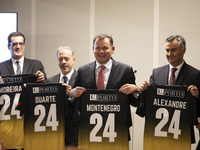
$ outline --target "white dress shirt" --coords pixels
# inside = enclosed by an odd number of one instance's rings
[[[178,69],[175,71],[175,82],[176,80],[178,75],[183,65],[184,61],[179,65],[180,66],[174,67]],[[171,68],[174,68],[171,64],[170,66],[169,70],[168,83],[169,86],[169,82],[171,74]]]
[[[111,58],[107,63],[102,66],[106,67],[104,69],[104,88],[105,90],[108,82],[108,80],[111,70],[112,66],[112,62],[113,62]],[[101,66],[96,60],[96,68],[95,72],[96,84],[97,86],[99,72],[100,70],[100,66]]]
[[[74,68],[71,72],[66,75],[67,79],[67,84],[69,84],[69,80],[70,80],[72,75],[74,71]],[[62,73],[63,72],[61,72],[59,83],[64,83],[63,75],[64,76]]]
[[[16,61],[19,61],[21,72],[22,74],[23,72],[24,59],[24,55],[21,59],[17,60],[16,60],[12,58],[11,57],[12,62],[13,70],[14,68],[14,73],[17,74],[17,65]]]

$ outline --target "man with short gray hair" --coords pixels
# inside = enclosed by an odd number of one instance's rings
[[[165,41],[165,51],[166,57],[169,63],[169,64],[153,69],[149,82],[145,80],[139,88],[140,92],[147,90],[149,85],[186,85],[188,86],[187,91],[191,91],[189,92],[197,99],[197,103],[199,101],[200,85],[200,70],[197,69],[193,67],[186,63],[184,59],[184,55],[186,51],[186,43],[184,37],[180,35],[172,35],[168,37],[167,37]],[[191,131],[191,143],[195,143],[193,128],[192,126]],[[199,125],[197,125],[197,128],[200,129],[200,117],[199,119]],[[197,114],[193,114],[194,117]]]
[[[73,69],[73,64],[74,64],[76,59],[74,56],[74,50],[71,48],[67,46],[62,46],[58,48],[57,52],[57,56],[58,64],[61,72],[47,79],[46,83],[63,83],[64,86],[66,86],[66,94],[68,95],[71,90],[74,86],[75,79],[76,75],[76,71],[77,70]],[[71,121],[73,112],[74,112],[74,107],[73,103],[69,102],[69,116],[67,117],[65,117],[65,144],[66,146],[70,145],[74,145],[77,146],[78,144],[78,126],[76,125],[72,125]]]

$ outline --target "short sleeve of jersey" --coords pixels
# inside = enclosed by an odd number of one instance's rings
[[[160,150],[177,149],[175,150],[187,149],[189,150],[191,147],[191,136],[193,133],[193,125],[197,124],[197,119],[196,104],[195,100],[187,90],[187,86],[171,86],[155,85],[151,85],[147,90],[142,93],[140,101],[140,105],[138,107],[136,112],[139,116],[143,117],[145,116],[144,142],[144,150]]]
[[[128,101],[128,96],[122,93],[117,90],[89,90],[87,89],[85,93],[76,101],[76,107],[74,115],[74,122],[80,121],[79,128],[79,132],[78,143],[79,147],[86,149],[91,149],[102,150],[100,149],[109,150],[124,149],[128,149],[129,133],[129,127],[132,125],[130,111],[130,107]]]

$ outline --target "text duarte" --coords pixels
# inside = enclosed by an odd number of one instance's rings
[[[56,102],[56,95],[52,95],[50,96],[43,96],[35,97],[35,103],[51,103]]]

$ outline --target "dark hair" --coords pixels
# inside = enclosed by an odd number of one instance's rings
[[[11,39],[12,36],[22,36],[24,40],[24,44],[25,42],[25,37],[22,33],[18,32],[14,32],[10,33],[10,35],[8,37],[8,44],[12,42]]]
[[[177,40],[179,44],[179,45],[183,51],[186,47],[186,43],[184,37],[180,35],[172,35],[167,38],[166,39],[165,43],[168,42],[172,42],[170,41]]]
[[[99,34],[95,36],[93,40],[93,44],[94,46],[94,42],[98,39],[103,39],[108,38],[110,42],[111,46],[113,46],[113,39],[111,35],[105,34]]]

